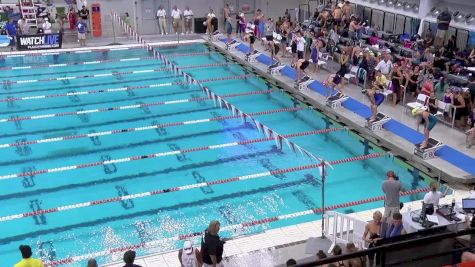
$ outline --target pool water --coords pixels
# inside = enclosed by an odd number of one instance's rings
[[[97,109],[193,98],[205,96],[197,85],[180,84],[148,88],[147,85],[182,82],[183,78],[161,69],[165,67],[160,61],[150,58],[151,54],[141,48],[117,51],[3,58],[0,67],[68,64],[61,66],[1,71],[0,99],[21,98],[69,93],[74,95],[1,102],[0,119],[25,118],[19,121],[1,122],[0,145],[19,142],[110,131],[168,123],[211,118],[231,115],[228,111],[207,100],[96,112],[91,112]],[[3,266],[12,266],[19,258],[18,245],[31,244],[36,257],[51,261],[131,244],[135,244],[203,230],[215,218],[224,226],[321,207],[321,180],[317,168],[254,179],[209,186],[1,222],[0,233],[0,256]],[[244,145],[108,164],[0,180],[0,217],[78,203],[175,187],[316,163],[284,146],[280,150],[272,140]],[[0,148],[0,176],[67,166],[254,139],[263,137],[252,123],[238,118],[163,128]],[[231,79],[203,83],[218,96],[273,89],[272,93],[240,96],[226,99],[232,104],[247,113],[303,106],[269,82],[203,44],[193,44],[174,47],[156,47],[159,51],[180,67],[186,67],[217,63],[229,63],[224,66],[185,69],[197,80],[221,77],[232,77],[248,74],[247,79]],[[425,174],[390,156],[336,165],[327,173],[325,206],[382,195],[381,186],[387,170],[396,170],[406,188],[426,187]],[[324,134],[297,137],[289,139],[314,154],[329,161],[383,151],[349,131],[343,130]],[[255,117],[260,122],[282,135],[341,126],[309,107],[295,112],[283,112]],[[318,219],[321,215],[309,215],[221,233],[225,236],[237,236]],[[139,255],[172,250],[181,247],[183,240],[136,251]],[[382,206],[382,201],[339,210],[351,212]],[[121,259],[122,252],[98,258],[99,264]],[[86,113],[31,119],[27,117],[81,111]],[[135,88],[127,90],[82,94],[82,92],[116,88]],[[73,64],[98,60],[109,61],[95,64]],[[421,195],[405,197],[404,201],[419,199]],[[211,52],[203,55],[183,56],[195,52]],[[50,79],[37,82],[24,82],[33,79]],[[85,266],[84,261],[67,266]],[[135,59],[126,62],[119,59]]]

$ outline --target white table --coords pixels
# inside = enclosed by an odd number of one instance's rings
[[[407,233],[411,233],[416,232],[420,230],[426,230],[420,225],[422,224],[412,221],[412,217],[420,215],[421,209],[418,210],[415,210],[403,213],[402,212],[403,220],[402,218],[404,228]],[[457,213],[457,216],[462,220],[458,222],[453,221],[449,221],[447,220],[436,212],[435,211],[433,215],[437,217],[438,221],[438,225],[436,225],[433,227],[439,226],[443,226],[453,224],[461,223],[465,221],[465,215],[463,214]]]

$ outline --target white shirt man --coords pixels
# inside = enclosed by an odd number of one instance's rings
[[[185,9],[183,13],[183,14],[185,18],[186,19],[190,19],[192,18],[194,14],[193,14],[192,10],[188,9],[188,10]]]
[[[192,19],[194,15],[192,11],[192,10],[187,7],[184,11],[183,13],[185,20],[185,32],[188,33],[192,33],[191,26],[192,28]]]
[[[174,19],[180,19],[181,17],[181,10],[179,9],[172,9],[171,13],[171,17]]]
[[[213,18],[216,17],[214,13],[213,12],[209,12],[211,13],[208,13],[207,17],[209,18]]]
[[[392,67],[392,63],[391,60],[387,59],[388,60],[384,59],[379,62],[375,68],[375,70],[377,70],[381,71],[382,74],[387,75],[390,73]]]
[[[305,43],[306,43],[304,38],[303,37],[299,37],[297,41],[297,51],[299,51],[303,52],[305,49]]]
[[[52,26],[48,19],[49,18],[45,18],[45,20],[43,24],[42,25],[43,30],[44,34],[51,34],[52,32],[51,28]]]
[[[163,9],[158,9],[157,12],[157,17],[160,18],[165,18],[166,14],[166,13],[165,9],[161,8]]]
[[[435,208],[436,207],[440,204],[439,203],[440,198],[443,198],[443,193],[439,191],[434,192],[432,191],[427,193],[426,193],[424,197],[423,202],[426,204],[433,204]]]

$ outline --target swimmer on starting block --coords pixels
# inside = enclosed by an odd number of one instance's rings
[[[296,63],[292,64],[292,66],[297,72],[297,81],[299,81],[304,77],[304,73],[306,75],[308,74],[305,72],[305,69],[309,66],[310,62],[307,60],[303,59],[299,59]]]
[[[421,107],[417,107],[412,110],[412,115],[414,116],[418,116],[417,121],[417,129],[419,132],[420,125],[424,124],[424,140],[420,145],[420,149],[424,149],[428,146],[429,136],[429,132],[433,129],[437,122],[437,118],[429,112],[428,111],[428,107],[425,106]]]
[[[371,89],[367,90],[366,89],[362,90],[362,93],[366,94],[369,100],[371,105],[370,104],[372,114],[368,121],[369,123],[373,123],[377,120],[378,108],[384,101],[385,97],[382,93],[381,94],[377,88],[378,87],[373,86]]]
[[[342,77],[339,72],[335,74],[330,74],[327,79],[323,82],[323,84],[326,88],[328,86],[332,89],[328,95],[328,97],[331,97],[333,94],[333,89],[335,89],[338,91],[336,95],[343,95],[342,89],[343,89]]]

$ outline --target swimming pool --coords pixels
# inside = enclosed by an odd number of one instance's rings
[[[0,218],[11,215],[169,188],[185,187],[195,184],[316,163],[307,157],[294,152],[285,145],[280,150],[275,140],[246,142],[264,137],[250,120],[244,121],[240,118],[221,118],[230,116],[229,112],[206,98],[197,84],[183,84],[183,78],[175,74],[144,49],[135,49],[39,56],[7,57],[2,59],[0,78],[3,82],[0,97],[2,105],[0,147],[0,203],[2,207]],[[306,169],[241,181],[205,186],[132,199],[103,203],[21,218],[0,221],[0,255],[8,267],[18,259],[17,247],[21,244],[30,244],[38,257],[51,261],[131,244],[135,244],[203,230],[211,219],[219,219],[224,226],[321,207],[321,183],[317,169]],[[293,99],[271,83],[202,43],[171,47],[156,47],[159,51],[218,95],[248,114],[255,114],[260,123],[283,135],[301,133],[320,129],[344,127]],[[336,165],[327,178],[325,206],[382,195],[381,184],[388,169],[397,171],[406,188],[421,188],[427,185],[424,174],[399,160],[388,156]],[[343,159],[383,151],[352,132],[344,129],[323,134],[308,134],[288,139],[327,161]],[[318,219],[320,215],[307,215],[222,233],[223,236],[236,236]],[[182,241],[162,243],[152,248],[138,249],[139,255],[180,248]],[[351,207],[340,211],[349,212],[382,206],[380,202]],[[97,258],[100,263],[121,259],[122,252]],[[75,262],[67,266],[82,266],[85,262]],[[422,196],[404,197],[404,201],[413,200]],[[214,145],[214,149],[195,149]],[[228,145],[235,142],[245,142],[243,145]],[[189,153],[180,153],[184,149],[190,149]]]

